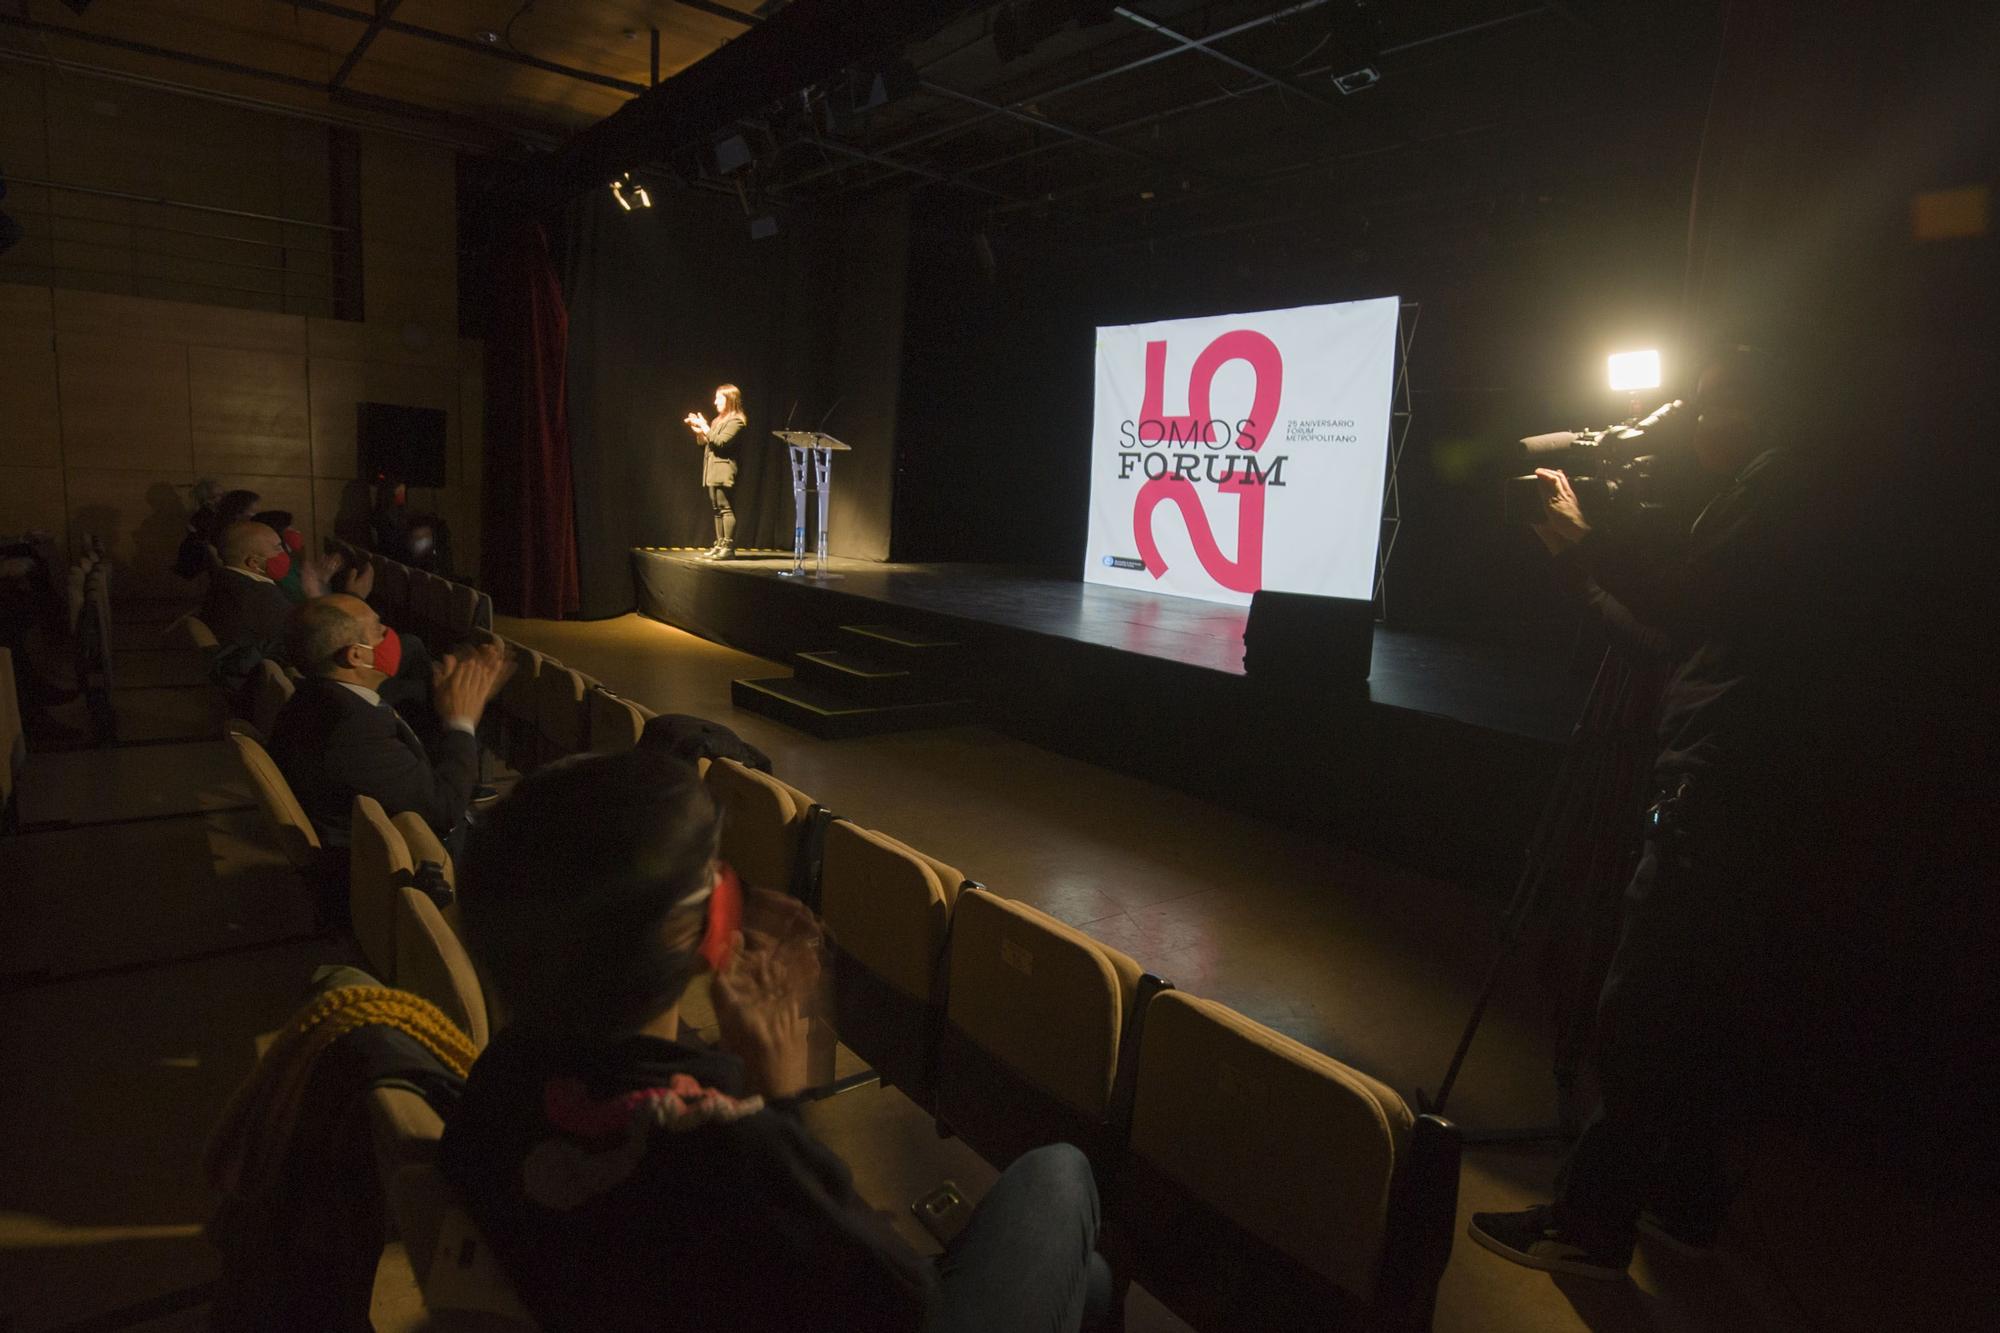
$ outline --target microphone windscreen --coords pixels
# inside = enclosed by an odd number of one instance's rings
[[[1520,445],[1531,455],[1561,451],[1574,445],[1578,435],[1574,432],[1562,431],[1521,438]]]

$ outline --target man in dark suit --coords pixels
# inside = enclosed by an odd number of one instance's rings
[[[200,618],[216,636],[219,645],[211,664],[211,677],[234,695],[242,692],[264,657],[280,657],[286,623],[295,605],[277,583],[288,573],[292,557],[278,533],[265,523],[243,519],[227,526],[218,536],[217,545],[222,567],[212,570]]]
[[[452,839],[474,794],[480,765],[476,727],[486,705],[509,673],[498,644],[482,645],[461,657],[445,656],[434,671],[433,703],[442,725],[431,752],[377,691],[399,666],[401,641],[363,600],[336,594],[309,601],[293,612],[286,630],[285,655],[306,675],[274,724],[270,751],[325,846],[339,855],[350,845],[350,807],[356,794],[374,797],[391,816],[414,810],[445,840]]]

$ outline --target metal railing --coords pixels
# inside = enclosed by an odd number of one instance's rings
[[[334,318],[360,318],[361,288],[357,239],[350,228],[322,221],[205,205],[97,187],[10,175],[11,194],[3,207],[22,227],[22,238],[0,260],[0,280],[71,287]]]

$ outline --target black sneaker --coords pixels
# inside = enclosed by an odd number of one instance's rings
[[[1623,1253],[1594,1252],[1560,1232],[1552,1206],[1540,1205],[1515,1213],[1475,1213],[1467,1226],[1470,1237],[1482,1246],[1516,1264],[1540,1270],[1604,1280],[1623,1280],[1630,1260],[1629,1248]]]

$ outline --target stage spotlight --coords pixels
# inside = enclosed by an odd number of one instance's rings
[[[1334,75],[1332,80],[1339,92],[1345,95],[1352,95],[1378,84],[1381,78],[1380,72],[1372,66],[1362,66],[1347,72]]]
[[[635,200],[639,208],[648,208],[652,206],[650,196],[645,187],[632,181],[630,172],[626,172],[609,184],[614,198],[622,209],[628,212],[633,211]],[[628,189],[632,192],[629,198],[626,193]]]
[[[1659,387],[1662,381],[1660,354],[1657,350],[1644,350],[1612,354],[1608,359],[1609,387],[1615,391],[1634,391]]]

